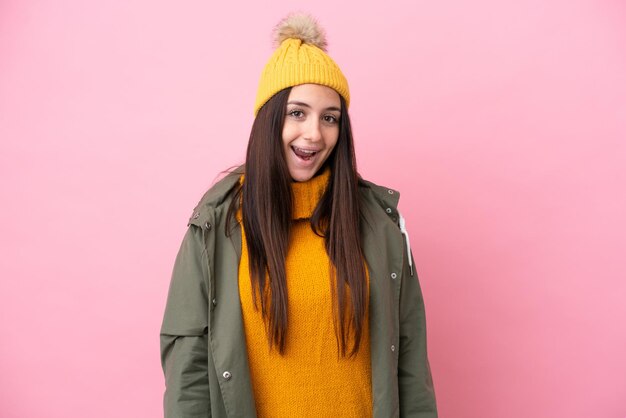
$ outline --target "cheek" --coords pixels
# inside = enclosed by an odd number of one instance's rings
[[[297,137],[297,133],[293,126],[291,124],[285,123],[282,130],[282,139],[284,146],[288,146],[291,141]]]
[[[338,141],[339,132],[339,128],[335,129],[329,134],[328,139],[326,142],[327,147],[331,149],[332,151],[336,145]]]

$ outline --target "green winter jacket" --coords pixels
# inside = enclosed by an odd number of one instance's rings
[[[241,250],[241,232],[239,224],[233,225],[232,233],[226,237],[224,225],[227,210],[242,167],[212,186],[194,209],[174,265],[160,336],[161,361],[165,377],[164,409],[166,418],[211,417],[215,418],[256,417],[255,402],[250,379],[238,286],[238,269]],[[363,217],[361,231],[365,256],[370,276],[370,328],[373,418],[402,417],[437,418],[436,402],[427,354],[424,304],[407,237],[403,232],[403,220],[397,210],[398,192],[360,179],[359,186]]]

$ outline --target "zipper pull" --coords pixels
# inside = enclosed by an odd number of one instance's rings
[[[399,220],[399,226],[402,233],[405,237],[406,241],[407,253],[411,276],[413,276],[412,258],[411,253],[410,241],[408,232],[406,229],[405,220],[402,216],[398,210]]]

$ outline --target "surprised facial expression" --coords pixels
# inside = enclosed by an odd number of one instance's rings
[[[341,111],[341,104],[339,95],[336,91],[329,87],[316,84],[303,84],[292,87],[288,99],[282,134],[283,147],[289,172],[294,181],[302,182],[311,179],[318,171],[332,152],[338,140],[339,134],[339,122]]]

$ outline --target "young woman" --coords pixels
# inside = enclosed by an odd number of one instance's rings
[[[307,15],[290,15],[275,28],[277,48],[262,73],[255,106],[255,115],[244,165],[214,185],[195,207],[175,263],[161,331],[161,355],[166,384],[164,401],[165,417],[437,417],[436,404],[427,356],[424,305],[402,216],[397,212],[398,192],[361,179],[357,172],[348,108],[350,98],[347,81],[334,61],[327,54],[323,31]]]

